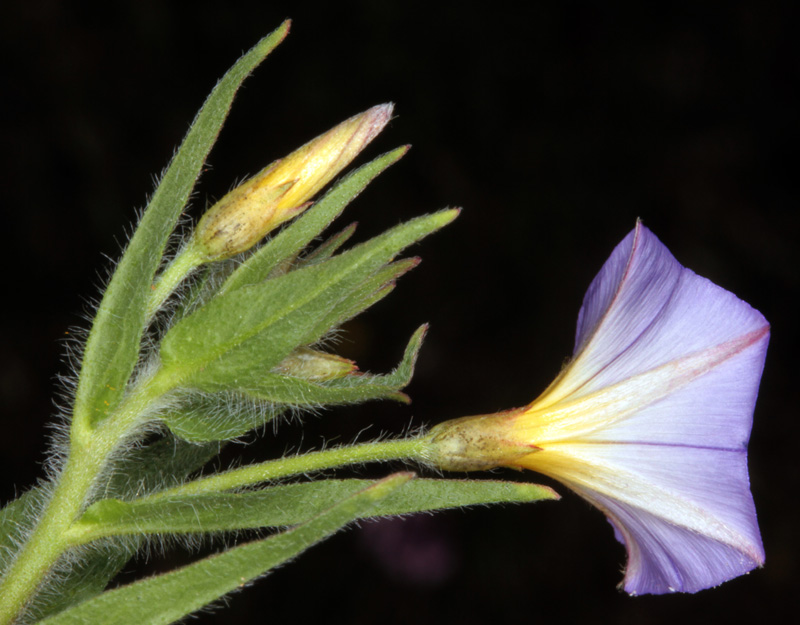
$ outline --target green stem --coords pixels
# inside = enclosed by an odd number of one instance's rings
[[[169,264],[154,284],[147,307],[146,317],[148,323],[176,288],[193,270],[206,261],[193,243],[193,238],[177,255]]]
[[[68,546],[64,538],[66,530],[78,516],[85,494],[98,471],[97,467],[86,466],[85,457],[70,453],[70,458],[56,486],[51,499],[38,524],[0,585],[0,625],[10,623],[22,610],[55,562]]]
[[[22,611],[63,553],[71,546],[68,531],[90,501],[92,491],[100,474],[115,451],[137,430],[143,414],[152,403],[169,391],[174,382],[166,377],[157,375],[144,382],[122,403],[114,414],[92,430],[80,429],[71,431],[69,454],[63,470],[55,484],[52,496],[33,530],[0,584],[0,625],[11,623]]]
[[[246,466],[192,481],[185,484],[144,497],[138,501],[154,501],[175,496],[221,492],[289,476],[308,473],[347,465],[403,459],[424,460],[427,446],[427,437],[365,443],[352,446],[343,446]]]

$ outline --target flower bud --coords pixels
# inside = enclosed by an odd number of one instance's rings
[[[296,350],[282,361],[276,368],[277,372],[305,379],[321,381],[342,378],[356,371],[358,366],[352,361],[336,355],[318,351],[305,347]]]
[[[301,147],[288,156],[273,163],[228,193],[207,211],[198,224],[193,243],[206,260],[219,260],[231,257],[252,247],[274,228],[305,210],[310,204],[309,200],[349,164],[366,145],[380,132],[391,117],[393,105],[384,103],[349,119]]]

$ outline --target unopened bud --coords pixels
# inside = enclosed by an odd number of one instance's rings
[[[361,150],[381,131],[391,117],[393,105],[384,103],[347,120],[303,146],[285,158],[275,162],[227,194],[207,211],[198,224],[193,241],[207,260],[219,260],[231,257],[252,247],[274,228],[298,214],[310,205],[309,201],[356,157]]]
[[[321,381],[342,378],[356,371],[357,367],[354,362],[339,356],[304,347],[296,350],[282,361],[276,369],[278,372],[305,379]]]

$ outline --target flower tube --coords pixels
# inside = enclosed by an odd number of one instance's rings
[[[716,585],[763,565],[765,559],[747,472],[747,444],[769,336],[769,325],[762,315],[740,299],[680,265],[665,246],[639,222],[634,230],[619,244],[587,290],[579,316],[573,359],[544,393],[528,406],[496,414],[468,417],[441,424],[431,431],[430,460],[443,469],[467,470],[506,466],[535,470],[559,480],[604,512],[627,551],[628,561],[622,586],[631,594],[693,592]]]

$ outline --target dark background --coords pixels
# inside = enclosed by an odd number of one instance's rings
[[[349,207],[341,225],[357,218],[361,239],[415,215],[446,206],[465,207],[457,222],[415,249],[425,262],[402,281],[395,293],[349,327],[340,348],[369,371],[389,370],[414,327],[427,320],[432,326],[410,392],[413,406],[375,404],[308,417],[302,446],[371,435],[527,403],[544,388],[571,351],[575,320],[586,285],[639,216],[685,264],[759,308],[774,328],[750,445],[751,478],[767,555],[766,568],[699,595],[631,598],[615,590],[625,558],[602,515],[568,492],[560,503],[455,512],[370,524],[335,537],[232,599],[231,606],[198,622],[287,622],[291,617],[353,623],[605,622],[637,623],[770,621],[798,604],[797,333],[798,202],[795,155],[797,140],[797,12],[792,2],[669,3],[670,8],[572,1],[512,10],[501,1],[470,9],[460,2],[371,1],[332,3],[123,1],[104,5],[20,0],[4,4],[0,33],[0,107],[3,292],[0,384],[3,432],[0,444],[0,498],[6,500],[40,476],[56,373],[65,372],[59,339],[81,320],[133,220],[210,88],[238,56],[287,17],[295,19],[289,38],[245,84],[196,193],[195,212],[239,179],[356,112],[383,101],[395,101],[397,117],[368,151],[367,158],[408,142],[414,149]],[[277,451],[301,441],[298,425],[282,427]],[[275,452],[268,446],[240,448],[248,459]],[[363,469],[362,475],[384,475],[386,467]],[[536,475],[498,474],[533,481]]]

